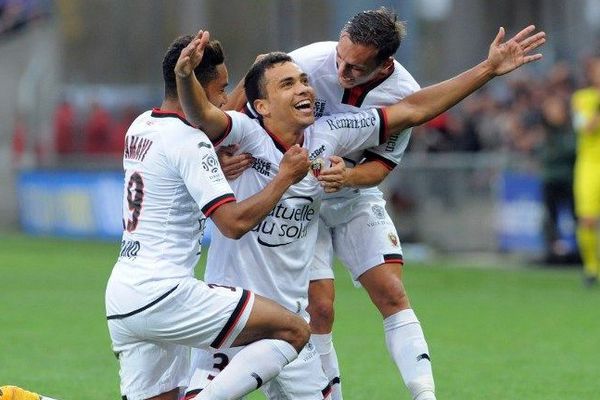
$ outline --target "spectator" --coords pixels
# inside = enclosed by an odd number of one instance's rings
[[[103,106],[96,102],[92,103],[90,114],[84,126],[85,146],[85,153],[98,154],[109,152],[110,144],[110,139],[113,122],[111,117],[107,110]]]
[[[56,152],[60,155],[72,154],[76,149],[75,142],[76,132],[75,111],[72,105],[64,99],[58,106],[55,111],[53,124],[54,136],[54,143]]]
[[[545,139],[541,147],[543,197],[547,215],[545,227],[546,257],[546,262],[551,263],[563,261],[570,251],[569,246],[559,228],[559,217],[561,213],[567,213],[568,217],[574,220],[573,184],[573,170],[575,159],[575,151],[576,143],[575,134],[571,126],[568,105],[559,95],[548,97],[542,104],[542,122],[541,126],[545,135]]]

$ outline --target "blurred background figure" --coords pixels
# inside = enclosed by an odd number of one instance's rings
[[[88,154],[100,154],[109,152],[111,145],[111,135],[114,123],[111,116],[104,106],[97,102],[93,102],[87,119],[84,125],[83,134],[84,132],[85,150]]]
[[[568,261],[569,256],[573,259],[574,248],[568,240],[568,232],[561,228],[568,222],[572,227],[574,220],[573,185],[573,169],[575,158],[575,135],[572,128],[567,100],[558,94],[552,94],[542,102],[541,117],[541,128],[543,129],[544,139],[540,147],[541,170],[543,197],[546,213],[544,228],[545,250],[545,263],[554,264]]]
[[[586,71],[589,86],[576,91],[572,98],[572,105],[574,124],[577,134],[577,154],[574,177],[574,190],[576,211],[578,218],[577,236],[579,249],[584,265],[584,284],[588,286],[597,285],[600,266],[600,243],[599,239],[600,201],[600,57],[596,57],[589,60]]]
[[[78,149],[76,142],[77,137],[76,112],[74,108],[70,102],[63,99],[57,107],[54,114],[53,124],[54,134],[54,140],[55,150],[58,155],[67,155],[71,154]]]

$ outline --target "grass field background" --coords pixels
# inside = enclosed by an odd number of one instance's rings
[[[429,342],[439,399],[518,399],[535,400],[600,399],[600,290],[583,289],[577,269],[546,269],[508,264],[482,267],[468,260],[462,261],[442,261],[425,264],[407,263],[404,280]],[[117,361],[112,354],[104,317],[104,287],[118,251],[118,243],[109,243],[32,238],[18,235],[2,235],[0,239],[0,385],[15,384],[64,400],[96,400],[119,399]],[[334,337],[341,365],[345,399],[350,400],[382,400],[411,399],[385,349],[380,317],[363,290],[354,288],[344,271],[338,266],[336,318]],[[264,399],[260,394],[252,394],[250,400]]]

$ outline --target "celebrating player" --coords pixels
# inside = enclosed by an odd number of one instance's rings
[[[378,145],[407,128],[423,123],[449,108],[494,77],[508,72],[524,64],[541,58],[540,54],[526,55],[544,42],[544,32],[533,34],[534,27],[528,27],[505,43],[503,27],[493,42],[487,59],[468,71],[452,79],[412,94],[390,107],[353,113],[337,114],[314,121],[315,95],[306,74],[283,53],[271,53],[257,62],[246,76],[245,85],[247,98],[261,118],[257,121],[235,112],[226,113],[211,105],[201,86],[190,72],[201,59],[209,34],[201,31],[193,42],[182,53],[176,69],[178,89],[186,115],[203,129],[216,145],[238,144],[241,151],[251,153],[255,159],[253,166],[245,171],[243,177],[232,183],[236,195],[241,198],[251,194],[268,182],[277,170],[282,152],[291,146],[300,144],[309,151],[309,157],[314,167],[320,166],[334,154],[344,154]],[[317,216],[322,191],[314,175],[293,186],[267,217],[239,242],[235,244],[218,234],[213,239],[209,253],[206,280],[223,284],[245,284],[258,293],[271,297],[292,310],[304,315],[307,297],[308,267],[317,235]],[[293,369],[294,363],[307,362],[314,358],[301,357],[284,368],[281,374],[265,389],[269,398],[277,398],[282,392],[296,386],[298,390],[317,374],[315,369]],[[286,395],[295,398],[315,398],[313,393],[300,392]],[[219,364],[224,364],[227,357],[219,354]]]
[[[309,329],[305,321],[272,301],[237,287],[221,287],[194,279],[194,268],[197,262],[206,218],[210,217],[223,235],[236,239],[252,229],[276,204],[287,188],[305,176],[309,166],[306,150],[294,146],[284,155],[277,175],[256,195],[237,202],[219,167],[214,150],[208,138],[185,119],[179,101],[175,82],[174,67],[182,49],[192,41],[192,35],[175,39],[163,59],[165,98],[160,108],[145,112],[134,121],[126,134],[124,156],[125,179],[123,233],[121,250],[106,288],[106,311],[113,350],[119,359],[122,395],[128,399],[178,399],[180,388],[187,386],[189,347],[212,348],[247,345],[198,399],[231,399],[241,397],[277,374],[282,367],[294,359],[307,342]],[[206,44],[206,56],[193,72],[204,85],[209,100],[217,107],[223,104],[227,74],[220,45],[214,42]]]
[[[342,261],[354,279],[364,287],[382,316],[387,347],[414,399],[435,399],[434,384],[428,347],[420,323],[411,307],[410,302],[402,281],[402,250],[395,227],[385,208],[383,194],[376,187],[400,161],[411,136],[408,128],[383,145],[343,156],[346,163],[356,168],[343,169],[343,174],[336,174],[337,169],[326,169],[319,177],[327,192],[333,192],[340,188],[346,188],[324,196],[320,216],[318,240],[312,265],[308,308],[312,333],[311,339],[320,355],[325,372],[332,384],[332,399],[342,399],[338,362],[332,342],[332,331],[334,319],[334,276],[332,267],[334,254]],[[315,111],[316,117],[342,112],[357,112],[361,109],[391,105],[420,88],[415,80],[393,57],[404,35],[405,29],[394,13],[384,8],[357,13],[343,28],[338,42],[319,42],[295,50],[289,54],[308,76],[317,96]],[[227,158],[229,152],[219,152],[223,168],[229,180],[240,173],[251,158],[243,154]],[[236,106],[244,104],[245,98],[233,95]],[[333,158],[332,163],[340,163],[339,159]]]

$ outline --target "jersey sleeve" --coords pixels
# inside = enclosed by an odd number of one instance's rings
[[[314,128],[321,134],[329,134],[333,147],[333,153],[340,156],[343,156],[357,150],[362,150],[380,145],[384,140],[387,127],[385,111],[380,108],[376,108],[355,113],[349,113],[333,114],[329,116],[321,118],[315,122]]]
[[[204,215],[208,217],[221,205],[235,200],[234,194],[221,169],[213,146],[207,136],[200,131],[196,130],[185,135],[178,135],[176,142],[171,146],[168,155],[170,161],[183,180],[190,194],[196,202]]]
[[[217,149],[223,146],[227,146],[233,144],[237,144],[240,148],[240,152],[247,152],[252,153],[252,149],[257,145],[257,135],[260,127],[256,120],[243,113],[235,111],[227,111],[226,114],[229,121],[228,129],[226,131],[217,141],[212,142]]]
[[[409,128],[391,137],[384,143],[378,146],[367,149],[364,153],[364,157],[366,161],[377,161],[384,165],[387,169],[391,170],[397,166],[400,162],[408,145],[411,136],[412,128]]]

